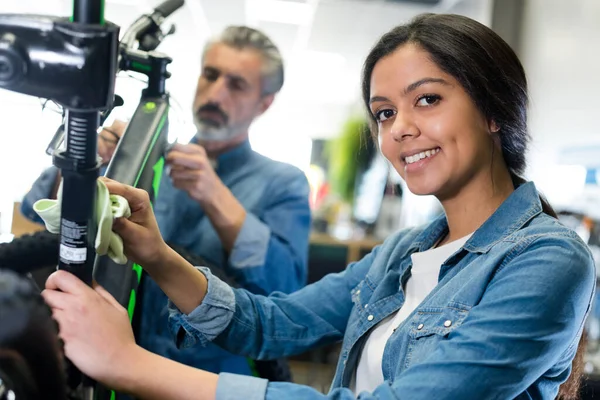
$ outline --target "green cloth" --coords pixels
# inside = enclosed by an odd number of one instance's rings
[[[105,184],[101,180],[97,180],[97,190],[96,213],[98,229],[95,244],[96,253],[99,255],[107,255],[118,264],[124,264],[128,261],[124,254],[123,242],[121,237],[115,233],[112,229],[114,219],[122,217],[129,218],[131,215],[130,207],[126,199],[121,196],[110,194]],[[57,194],[57,200],[47,199],[42,199],[35,202],[33,206],[34,211],[42,218],[48,231],[52,233],[60,233],[62,188],[62,181]]]

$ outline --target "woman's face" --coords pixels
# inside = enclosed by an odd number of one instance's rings
[[[489,134],[492,128],[456,79],[441,70],[429,57],[428,53],[413,44],[406,44],[377,62],[372,73],[370,85],[370,109],[378,124],[379,141],[382,152],[406,182],[410,191],[418,195],[436,195],[440,200],[455,196],[462,188],[473,180],[485,174],[489,182],[493,143]]]

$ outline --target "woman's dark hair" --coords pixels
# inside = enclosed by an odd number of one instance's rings
[[[34,400],[67,400],[67,387],[61,346],[58,337],[58,326],[52,317],[50,308],[46,305],[40,293],[31,281],[12,272],[0,270],[0,378],[5,386],[6,391],[11,390],[17,399]]]
[[[370,118],[372,135],[377,137],[377,126],[375,118],[369,109],[371,75],[375,66],[379,60],[393,53],[396,49],[405,44],[414,44],[427,52],[434,63],[442,70],[455,78],[470,96],[476,106],[488,121],[494,121],[499,128],[498,137],[504,160],[508,168],[515,188],[526,181],[521,177],[526,167],[526,152],[530,138],[527,128],[527,108],[528,104],[527,81],[524,69],[517,56],[510,46],[491,29],[476,21],[460,15],[438,14],[420,14],[407,24],[398,26],[382,36],[371,50],[364,63],[362,81],[362,96]],[[583,368],[584,339],[577,350],[570,377],[560,388],[559,397],[563,399],[577,399]],[[557,217],[555,212],[546,200],[540,195],[543,210],[546,214]]]

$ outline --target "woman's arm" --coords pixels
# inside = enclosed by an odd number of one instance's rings
[[[144,400],[212,400],[216,398],[218,375],[183,365],[140,348],[136,347],[129,357],[130,366],[114,383],[112,388],[118,391],[129,394]]]
[[[43,296],[53,310],[53,315],[60,325],[60,335],[65,344],[65,355],[84,373],[107,387],[143,400],[214,400],[242,399],[246,400],[283,399],[297,400],[326,399],[355,399],[354,395],[347,389],[339,389],[326,396],[309,387],[290,383],[272,383],[260,378],[223,373],[218,375],[183,365],[149,352],[136,345],[126,310],[107,292],[101,287],[91,288],[70,273],[60,270],[51,275],[47,282]],[[381,400],[395,399],[384,392]]]
[[[377,247],[361,261],[352,264],[342,272],[328,275],[319,281],[291,294],[275,293],[267,297],[253,294],[243,289],[233,289],[206,270],[201,269],[208,278],[208,291],[203,303],[195,310],[188,314],[181,312],[171,305],[170,327],[180,347],[188,347],[198,342],[205,344],[212,341],[232,353],[246,356],[256,359],[272,359],[299,353],[315,347],[342,339],[345,331],[353,304],[351,296],[352,289],[364,278],[381,249]]]
[[[307,287],[289,296],[278,292],[268,298],[253,295],[243,289],[235,290],[216,278],[210,276],[208,271],[200,272],[167,245],[161,236],[146,192],[109,180],[103,179],[111,194],[121,195],[127,200],[131,209],[131,217],[127,219],[122,218],[115,221],[113,229],[122,237],[126,256],[143,267],[157,283],[173,303],[171,318],[172,329],[178,338],[184,337],[184,347],[195,341],[208,342],[228,328],[228,332],[219,339],[218,344],[233,352],[261,357],[277,357],[305,350],[315,345],[342,338],[352,306],[351,289],[363,279],[377,254],[378,248],[359,262],[352,265],[344,272],[330,276],[318,283]]]
[[[208,282],[205,276],[174,250],[166,245],[163,251],[158,259],[151,263],[146,263],[143,267],[175,306],[185,314],[189,314],[201,304],[206,295],[208,287]]]
[[[175,251],[166,244],[161,235],[153,212],[148,193],[142,190],[134,188],[106,178],[100,178],[105,184],[111,194],[124,197],[127,201],[131,210],[131,215],[128,219],[122,218],[116,219],[113,223],[113,230],[122,238],[124,246],[124,252],[128,259],[142,266],[156,282],[165,293],[182,312],[189,313],[201,304],[207,290],[207,281],[205,277]]]

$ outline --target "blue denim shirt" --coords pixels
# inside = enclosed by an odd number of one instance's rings
[[[174,188],[169,175],[164,173],[154,208],[159,227],[165,241],[184,247],[187,251],[200,256],[214,266],[222,268],[244,288],[254,293],[267,294],[276,291],[291,293],[306,285],[309,231],[310,226],[309,187],[305,174],[291,165],[274,161],[253,151],[248,140],[234,149],[219,156],[215,170],[218,176],[247,211],[247,217],[228,257],[218,235],[199,204],[188,196],[186,192]],[[142,294],[142,312],[138,340],[141,346],[155,353],[185,364],[213,372],[229,372],[248,375],[253,373],[246,357],[234,355],[215,345],[182,349],[178,349],[168,327],[167,298],[158,285],[146,276]]]
[[[384,381],[373,393],[361,393],[359,399],[554,399],[560,384],[567,379],[595,288],[595,267],[589,250],[575,233],[544,213],[534,183],[526,183],[518,188],[461,248],[442,264],[437,286],[391,336],[386,345],[382,362]],[[242,289],[232,289],[205,270],[200,269],[209,279],[208,292],[202,304],[189,315],[183,315],[171,303],[171,330],[186,332],[181,345],[214,342],[232,352],[259,358],[270,358],[297,354],[321,345],[343,340],[342,349],[330,392],[324,395],[311,388],[292,383],[270,382],[254,377],[240,377],[225,373],[220,375],[216,399],[351,399],[356,397],[348,387],[355,372],[360,353],[370,330],[381,321],[402,307],[404,300],[403,284],[411,273],[411,253],[429,250],[448,230],[445,215],[425,227],[404,230],[390,237],[362,260],[352,264],[343,272],[331,275],[290,295],[273,294],[268,297],[254,295]]]
[[[254,293],[267,294],[276,291],[290,293],[306,285],[308,247],[310,224],[309,187],[304,173],[291,165],[274,161],[253,151],[249,142],[245,141],[241,145],[218,157],[215,172],[247,211],[246,219],[229,256],[225,253],[218,236],[199,204],[190,198],[187,193],[174,188],[167,173],[163,174],[154,209],[158,224],[165,241],[184,247],[190,252],[202,257],[213,265],[222,268],[243,287]],[[218,373],[223,371],[241,374],[251,374],[251,368],[246,358],[232,354],[215,345],[178,350],[168,328],[167,297],[149,277],[145,276],[141,299],[142,316],[137,340],[141,346],[155,353],[188,365]],[[40,219],[32,208],[34,201],[48,197],[56,179],[58,169],[51,167],[40,176],[22,202],[22,214],[33,220]]]

